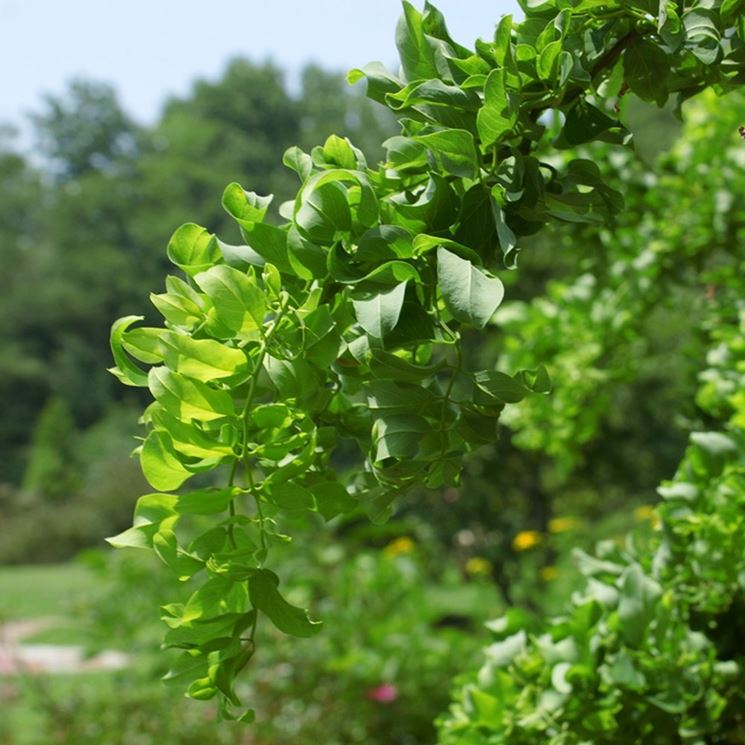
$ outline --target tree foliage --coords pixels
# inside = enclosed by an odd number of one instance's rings
[[[301,181],[295,198],[279,205],[280,223],[268,218],[271,199],[230,183],[223,195],[222,206],[239,227],[243,243],[234,246],[192,222],[179,227],[168,244],[168,258],[180,270],[152,300],[164,320],[163,326],[139,326],[140,316],[123,317],[112,326],[113,373],[126,385],[149,389],[154,399],[143,414],[148,433],[138,451],[143,470],[155,492],[139,498],[133,527],[111,541],[116,545],[152,548],[182,580],[198,576],[199,586],[186,603],[165,605],[166,645],[183,650],[168,677],[185,684],[194,699],[219,698],[224,716],[251,719],[251,709],[241,713],[233,682],[255,653],[255,629],[261,617],[289,635],[310,636],[320,629],[306,611],[289,603],[272,564],[271,545],[287,540],[282,530],[288,516],[315,511],[327,520],[361,506],[375,520],[387,517],[394,499],[415,486],[452,486],[458,482],[463,455],[496,437],[496,424],[505,406],[550,389],[543,367],[522,370],[472,369],[463,364],[462,339],[490,324],[505,294],[498,266],[515,267],[521,241],[552,221],[599,226],[621,212],[623,196],[606,181],[598,164],[586,157],[561,157],[565,151],[596,140],[623,145],[630,136],[611,108],[625,90],[662,105],[672,93],[681,101],[709,86],[721,94],[742,84],[744,28],[738,3],[706,3],[683,10],[674,3],[557,2],[527,3],[522,24],[503,17],[492,40],[468,49],[451,40],[440,12],[427,3],[422,14],[407,2],[396,35],[403,69],[397,77],[376,63],[350,74],[351,81],[367,78],[368,95],[398,114],[402,133],[385,141],[386,162],[374,169],[348,139],[333,135],[308,153],[291,146],[282,159]],[[629,590],[628,612],[646,629],[648,603]],[[356,451],[365,466],[343,473],[342,468]],[[196,533],[188,528],[192,515],[208,516]],[[643,584],[642,569],[630,570],[628,585]]]
[[[327,126],[376,147],[392,129],[389,121],[371,113],[377,106],[358,92],[349,92],[340,74],[309,67],[299,92],[289,93],[281,69],[236,58],[217,79],[199,81],[184,95],[169,102],[156,122],[148,126],[134,124],[109,85],[77,80],[62,92],[49,97],[31,121],[36,157],[30,159],[4,131],[0,148],[0,259],[6,268],[0,279],[0,404],[4,413],[0,426],[0,459],[3,482],[19,485],[32,450],[32,432],[46,403],[53,398],[65,399],[79,429],[90,428],[122,400],[139,407],[145,399],[119,387],[105,370],[109,363],[107,341],[111,319],[143,305],[164,272],[165,259],[158,247],[166,242],[173,227],[199,211],[209,229],[224,231],[230,241],[239,233],[218,202],[210,209],[211,195],[218,194],[226,183],[247,175],[260,187],[287,196],[293,189],[293,175],[281,165],[281,155],[289,144],[306,140]],[[328,106],[320,112],[314,98],[323,92]],[[86,543],[99,539],[94,532]]]
[[[715,308],[712,346],[699,395],[699,404],[714,417],[726,419],[721,430],[692,432],[689,446],[674,478],[660,485],[659,529],[650,538],[637,531],[623,547],[609,542],[600,545],[594,555],[577,552],[577,561],[587,584],[573,596],[566,614],[540,622],[515,609],[489,625],[496,639],[485,651],[486,661],[477,674],[458,689],[451,714],[440,721],[440,743],[546,743],[619,742],[667,743],[740,742],[745,731],[743,690],[745,661],[742,648],[745,556],[741,547],[745,506],[745,461],[743,375],[745,316],[740,302],[734,314],[727,308]]]

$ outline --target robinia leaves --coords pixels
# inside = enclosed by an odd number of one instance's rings
[[[443,248],[437,250],[437,266],[438,282],[446,306],[455,319],[471,326],[482,328],[486,325],[501,303],[504,296],[504,289],[502,283],[498,278],[489,276],[470,262]]]
[[[398,322],[403,304],[407,282],[401,282],[389,290],[375,292],[368,300],[353,300],[355,313],[360,324],[367,333],[375,339],[381,339],[388,333],[393,330]]]
[[[386,163],[369,167],[362,152],[336,134],[308,153],[290,147],[283,161],[301,181],[296,196],[269,219],[270,199],[230,183],[221,202],[238,226],[243,243],[232,246],[193,222],[176,230],[166,254],[182,275],[167,277],[165,291],[150,296],[163,324],[137,328],[142,316],[126,316],[111,327],[112,371],[125,385],[148,388],[153,399],[141,417],[147,431],[138,452],[145,475],[156,491],[138,501],[134,526],[111,542],[152,549],[181,579],[193,579],[197,588],[188,603],[164,605],[167,645],[184,650],[167,677],[184,685],[192,698],[218,698],[225,718],[243,718],[233,681],[254,655],[256,624],[267,621],[289,635],[311,636],[319,626],[279,593],[279,576],[271,569],[273,543],[288,539],[281,531],[287,515],[327,521],[358,510],[377,520],[386,517],[394,500],[420,484],[432,488],[457,484],[464,455],[496,437],[495,423],[505,406],[550,389],[546,371],[467,370],[459,347],[463,329],[484,329],[502,302],[505,288],[496,273],[504,260],[513,268],[521,240],[552,220],[598,224],[621,209],[621,196],[606,185],[596,164],[577,158],[560,167],[535,155],[548,141],[545,113],[552,112],[554,145],[560,148],[601,138],[621,143],[626,134],[598,92],[613,74],[642,96],[662,103],[674,89],[684,94],[708,82],[725,91],[743,76],[743,29],[719,27],[736,19],[736,3],[727,2],[720,13],[694,4],[676,24],[674,12],[647,19],[633,4],[550,1],[526,4],[526,22],[503,19],[492,42],[477,41],[474,51],[453,42],[438,11],[427,2],[423,14],[407,1],[396,34],[404,80],[374,64],[350,74],[352,81],[367,77],[369,95],[401,116],[401,134],[386,141]],[[360,463],[346,471],[331,457],[341,440],[358,447]],[[722,67],[703,71],[705,60],[721,60]],[[186,492],[188,479],[199,475],[199,487]]]

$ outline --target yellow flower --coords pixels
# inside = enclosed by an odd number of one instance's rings
[[[551,533],[560,533],[574,528],[577,524],[577,520],[573,517],[566,516],[564,517],[559,517],[549,520],[548,525],[548,531]]]
[[[546,566],[541,569],[539,573],[541,578],[545,581],[550,581],[554,580],[558,577],[559,573],[557,567],[553,566]]]
[[[386,557],[390,558],[409,553],[414,549],[415,545],[414,541],[410,538],[406,536],[402,536],[392,541],[382,550]]]
[[[634,509],[633,514],[634,518],[639,521],[651,520],[654,515],[654,508],[650,505],[642,505]]]
[[[512,547],[516,552],[527,550],[537,545],[541,539],[539,531],[529,530],[520,532],[513,538]]]
[[[467,574],[475,576],[486,576],[490,574],[491,570],[491,565],[489,561],[481,557],[472,557],[466,562],[465,569]]]

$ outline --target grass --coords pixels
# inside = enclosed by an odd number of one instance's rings
[[[92,580],[91,572],[85,566],[75,563],[54,565],[24,566],[0,567],[0,621],[37,618],[50,616],[63,617],[75,600],[86,592]]]
[[[86,690],[99,693],[110,688],[117,673],[110,671],[96,671],[73,675],[45,676],[32,676],[0,680],[3,689],[0,693],[0,705],[4,714],[0,720],[0,743],[15,745],[40,745],[40,733],[47,732],[49,726],[46,720],[50,717],[54,718],[54,710],[50,706],[61,706],[65,712],[70,713],[69,701],[85,693]]]
[[[92,572],[82,564],[68,564],[0,567],[0,624],[8,621],[49,617],[59,619],[59,623],[24,639],[28,643],[72,645],[83,645],[87,642],[86,633],[69,620],[74,603],[88,592],[94,579]],[[44,720],[44,708],[41,702],[50,699],[62,705],[83,687],[96,688],[109,684],[115,673],[111,671],[94,671],[76,675],[42,676],[14,676],[0,679],[0,743],[11,743],[15,745],[37,745]]]

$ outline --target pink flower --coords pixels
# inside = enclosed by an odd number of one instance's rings
[[[368,690],[367,697],[371,700],[381,703],[390,703],[394,701],[398,698],[398,688],[394,685],[389,683],[385,683]]]

